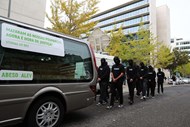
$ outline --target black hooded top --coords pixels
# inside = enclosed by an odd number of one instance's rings
[[[164,71],[163,73],[159,67],[157,74],[157,82],[159,83],[163,83],[164,81],[165,76]]]
[[[156,73],[151,65],[150,67],[149,65],[148,72],[148,76],[147,74],[148,81],[153,82],[155,82]]]
[[[129,65],[126,70],[127,76],[127,78],[128,80],[133,79],[133,81],[136,77],[136,69],[133,64],[133,61],[131,60],[129,60]]]
[[[148,68],[145,66],[143,62],[140,63],[139,73],[139,77],[143,77],[143,79],[146,79],[147,77],[148,72]]]
[[[115,63],[112,67],[112,73],[115,79],[116,78],[122,73],[125,74],[125,70],[123,65],[121,64],[120,63],[120,59],[116,56],[115,58],[114,56],[114,61]],[[124,79],[124,75],[117,80],[119,81],[123,81]]]
[[[102,82],[103,81],[109,82],[110,74],[110,70],[109,66],[108,66],[106,61],[105,58],[102,58],[101,60],[101,64],[98,69],[98,78],[100,78]]]

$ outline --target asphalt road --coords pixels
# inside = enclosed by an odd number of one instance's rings
[[[190,127],[190,85],[181,85],[179,86],[173,86],[165,88],[165,94],[161,95],[156,94],[154,99],[150,98],[145,101],[140,100],[140,98],[135,97],[135,102],[132,106],[128,104],[127,94],[125,94],[124,99],[124,108],[118,108],[116,102],[114,108],[110,110],[106,109],[106,106],[97,106],[95,102],[92,106],[70,113],[66,115],[62,127]]]
[[[115,109],[108,110],[103,106],[98,106],[94,105],[84,109],[68,114],[65,119],[62,127],[190,127],[190,85],[183,85],[179,86],[174,86],[166,88],[165,89],[165,93],[162,95],[158,95],[158,93],[154,99],[148,99],[145,101],[140,100],[139,98],[135,98],[135,102],[134,105],[131,105],[127,104],[127,96],[125,96],[125,100],[124,107],[121,109],[117,107],[117,103],[114,108]]]

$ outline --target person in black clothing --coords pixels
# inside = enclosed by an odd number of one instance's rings
[[[123,85],[122,87],[123,83],[123,75],[125,74],[125,70],[123,65],[121,64],[120,63],[120,59],[116,56],[115,55],[114,60],[115,64],[112,66],[111,75],[112,80],[111,87],[111,96],[110,105],[106,107],[109,109],[111,109],[114,105],[114,101],[116,94],[116,89],[119,95],[119,103],[118,107],[123,107]]]
[[[140,63],[139,76],[140,84],[142,92],[142,97],[140,98],[145,100],[146,98],[147,83],[147,78],[148,70],[146,66],[145,66],[143,62]]]
[[[173,86],[176,85],[176,77],[174,73],[172,77],[173,82]]]
[[[136,90],[136,94],[139,98],[141,91],[140,83],[139,76],[139,70],[140,68],[137,64],[135,67],[136,77],[135,82]]]
[[[155,84],[156,84],[155,80],[156,76],[156,73],[151,65],[150,67],[149,65],[148,69],[148,73],[147,77],[148,81],[147,86],[147,97],[149,97],[149,91],[151,88],[151,94],[152,98],[154,98],[155,92]]]
[[[130,105],[134,103],[134,90],[135,86],[136,72],[135,68],[133,64],[133,60],[129,60],[129,65],[126,70],[127,77],[127,81],[129,90],[129,99],[130,99],[129,103]]]
[[[159,95],[160,93],[160,88],[161,86],[161,90],[162,94],[164,91],[163,87],[163,84],[165,77],[164,71],[163,73],[160,68],[158,68],[157,77],[157,82],[158,86],[157,90],[159,91],[157,91]]]
[[[110,70],[109,66],[108,66],[106,61],[105,58],[102,58],[101,60],[101,64],[98,69],[98,79],[100,87],[100,96],[98,105],[102,104],[106,104],[107,102],[107,90],[109,82]]]

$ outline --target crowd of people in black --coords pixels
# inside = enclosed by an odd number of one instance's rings
[[[154,98],[156,85],[157,84],[158,95],[159,94],[164,92],[163,85],[165,77],[164,71],[163,73],[159,67],[157,74],[154,69],[150,64],[147,68],[142,61],[140,64],[141,65],[137,65],[131,60],[128,61],[129,66],[125,68],[121,63],[119,57],[115,56],[113,60],[115,64],[114,64],[110,70],[109,66],[108,66],[105,58],[101,58],[101,64],[98,69],[98,80],[100,87],[100,94],[99,101],[97,105],[103,105],[108,104],[107,109],[111,109],[114,105],[115,100],[118,99],[119,104],[118,106],[119,108],[123,107],[123,85],[126,79],[129,91],[129,95],[128,100],[129,98],[129,103],[131,106],[134,102],[134,96],[135,94],[143,100],[145,100],[150,97]],[[109,97],[108,87],[110,87],[110,95],[111,93],[110,101],[108,101]],[[109,82],[111,78],[111,83]],[[136,89],[136,94],[135,91],[135,87]],[[160,90],[161,87],[161,92]],[[111,73],[111,77],[110,76]]]

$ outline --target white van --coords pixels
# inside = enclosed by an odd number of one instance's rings
[[[114,61],[113,60],[114,56],[103,54],[99,53],[95,53],[96,63],[98,67],[101,65],[101,61],[99,61],[103,58],[105,58],[107,62],[107,64],[108,64],[110,68],[114,65]]]
[[[114,64],[113,58],[115,57],[113,56],[99,53],[95,53],[96,63],[98,67],[101,65],[101,59],[104,58],[106,59],[107,63],[110,68],[111,69]],[[97,83],[96,88],[96,92],[99,93],[100,92],[100,88],[99,83]],[[111,77],[110,80],[111,82]]]

